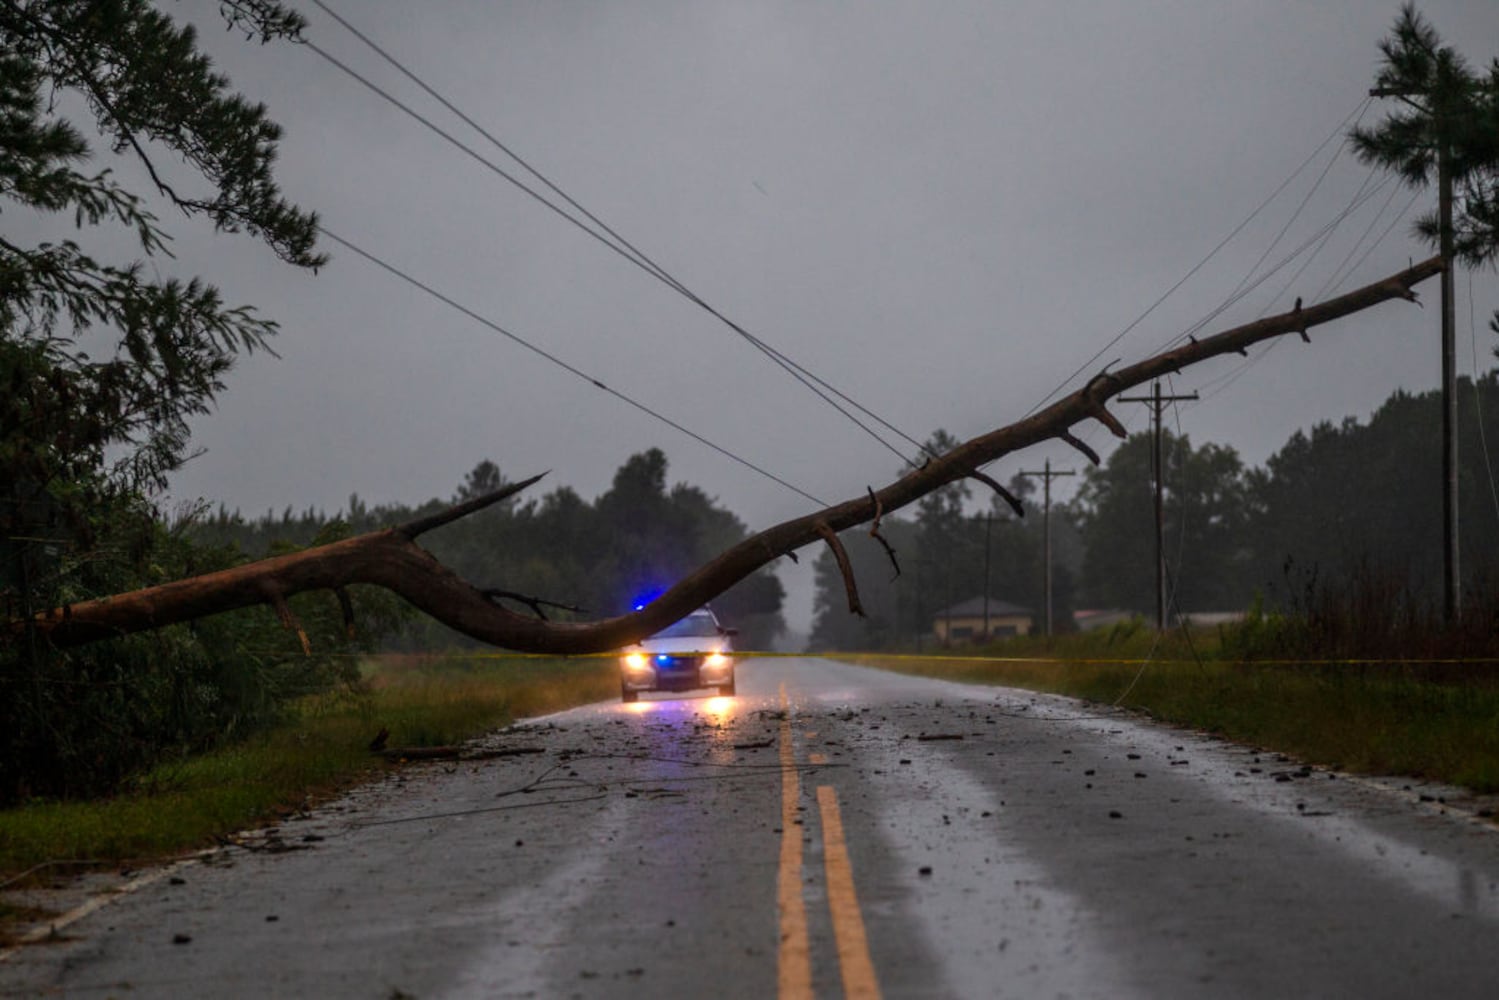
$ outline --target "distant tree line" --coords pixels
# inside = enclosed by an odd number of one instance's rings
[[[749,533],[741,520],[698,487],[683,482],[667,487],[668,458],[654,447],[629,458],[616,472],[609,489],[590,503],[564,485],[537,499],[507,501],[422,536],[422,542],[444,565],[479,587],[499,589],[541,601],[542,612],[555,619],[604,617],[632,610]],[[305,544],[333,524],[355,534],[406,521],[501,488],[507,481],[497,465],[488,459],[478,462],[449,497],[414,506],[388,504],[371,507],[355,494],[344,510],[331,515],[318,510],[271,512],[252,519],[222,508],[196,525],[193,536],[200,542],[233,545],[255,557],[282,543]],[[739,630],[741,646],[767,649],[785,628],[782,614],[783,586],[774,573],[762,569],[724,594],[712,606],[722,621]],[[432,649],[473,646],[475,642],[423,616],[413,616],[400,633],[385,640],[386,647]],[[510,608],[527,610],[517,598],[498,598]]]
[[[1352,417],[1296,432],[1261,468],[1247,468],[1233,447],[1211,443],[1194,446],[1188,435],[1164,433],[1164,511],[1168,586],[1178,613],[1244,610],[1258,599],[1274,609],[1297,603],[1314,584],[1372,570],[1399,578],[1419,601],[1440,597],[1440,393],[1395,392],[1364,422]],[[930,639],[934,618],[942,609],[985,593],[986,536],[989,595],[1042,613],[1041,507],[1032,481],[1015,477],[1008,488],[1023,499],[1028,515],[1019,521],[997,497],[979,514],[964,508],[973,486],[955,484],[917,504],[912,517],[887,519],[881,531],[895,548],[902,572],[898,578],[879,544],[862,532],[850,532],[844,539],[858,574],[868,618],[848,614],[842,581],[828,553],[818,556],[813,646],[817,648],[907,648]],[[1099,467],[1085,469],[1075,497],[1052,508],[1055,618],[1064,628],[1077,608],[1123,609],[1149,617],[1155,607],[1154,518],[1149,433],[1128,437]],[[1490,463],[1499,464],[1499,371],[1459,382],[1461,558],[1465,583],[1473,593],[1490,592],[1499,564],[1499,492]],[[940,448],[952,440],[940,431],[929,444]]]

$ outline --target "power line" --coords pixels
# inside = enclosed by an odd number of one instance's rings
[[[1190,337],[1233,305],[1255,291],[1264,283],[1308,250],[1312,251],[1292,276],[1255,316],[1260,319],[1284,296],[1321,252],[1342,222],[1390,182],[1388,177],[1369,190],[1369,185],[1377,172],[1371,170],[1342,210],[1268,270],[1249,284],[1244,283],[1264,261],[1264,253],[1232,294],[1200,320],[1157,346],[1154,353],[1166,350]],[[1203,391],[1217,384],[1217,389],[1207,394],[1208,399],[1222,392],[1259,363],[1283,341],[1277,340],[1264,345],[1255,356],[1238,364],[1228,372],[1204,383]],[[1359,260],[1359,265],[1387,235],[1394,225],[1394,220]],[[1084,433],[1085,440],[1089,440],[1098,429],[1095,424]],[[1289,223],[1271,244],[1272,249],[1289,227]],[[1306,203],[1304,199],[1294,214],[1299,214]],[[1382,208],[1375,218],[1375,223],[1386,209]],[[1320,290],[1314,299],[1320,299],[1323,294]],[[1337,270],[1348,262],[1346,257]],[[1350,273],[1358,267],[1356,263]]]
[[[1312,251],[1280,289],[1262,308],[1255,318],[1262,318],[1285,296],[1318,257],[1342,223],[1366,201],[1375,196],[1384,185],[1390,182],[1391,178],[1387,177],[1366,194],[1362,193],[1372,175],[1361,186],[1347,208],[1326,225],[1319,235],[1315,234],[1309,240],[1309,245],[1314,244]],[[1321,294],[1320,290],[1312,299],[1319,299]]]
[[[1317,247],[1289,283],[1269,301],[1273,305],[1310,263],[1343,220],[1382,188],[1383,183],[1365,195],[1365,190],[1374,175],[1372,170],[1342,211],[1253,282],[1245,285],[1249,278],[1284,236],[1341,155],[1342,144],[1329,161],[1308,193],[1300,202],[1291,217],[1236,288],[1223,302],[1194,324],[1157,346],[1155,353],[1166,350],[1200,330],[1230,307],[1259,288],[1262,284],[1312,247]],[[1283,192],[1351,121],[1359,120],[1373,101],[1367,97],[1354,111],[1350,112],[1273,192],[1206,256],[1134,321],[1054,389],[1045,399],[1029,412],[1033,413],[1131,331],[1189,279]],[[1279,344],[1278,340],[1268,345],[1252,360],[1243,362],[1223,377],[1229,380],[1219,391],[1246,372]],[[1085,432],[1085,440],[1098,430],[1095,425]],[[1269,311],[1268,304],[1260,316]]]
[[[1256,290],[1264,283],[1308,250],[1315,247],[1291,278],[1259,312],[1255,318],[1262,318],[1296,281],[1325,246],[1331,236],[1346,218],[1379,192],[1391,179],[1387,178],[1372,189],[1365,191],[1373,175],[1372,171],[1341,211],[1268,270],[1247,286],[1243,286],[1201,320],[1157,346],[1155,353],[1166,350],[1200,330],[1215,317]],[[1203,384],[1203,391],[1218,386],[1203,399],[1209,399],[1223,391],[1254,367],[1283,341],[1275,340],[1263,346],[1254,357],[1239,363],[1227,372]],[[1382,233],[1348,273],[1352,273],[1383,240],[1398,221],[1398,216]],[[1320,299],[1323,292],[1314,297]]]
[[[1242,287],[1213,310],[1202,320],[1161,344],[1156,350],[1165,350],[1185,340],[1203,328],[1207,323],[1256,290],[1308,250],[1313,250],[1285,285],[1267,302],[1256,318],[1263,317],[1295,282],[1322,250],[1332,235],[1345,219],[1376,194],[1391,179],[1387,179],[1366,193],[1368,182],[1373,176],[1372,171],[1344,208],[1329,221],[1310,235],[1298,246],[1252,282]]]
[[[1384,241],[1397,224],[1408,215],[1422,192],[1418,190],[1413,192],[1411,198],[1403,210],[1391,220],[1379,236],[1359,258],[1338,280],[1338,285],[1334,285],[1334,290],[1349,279],[1372,253],[1377,246]]]
[[[1245,277],[1234,291],[1237,292],[1248,281],[1279,244],[1291,227],[1301,215],[1348,145],[1346,140],[1338,145],[1314,183],[1299,203],[1292,214],[1254,264],[1246,273]],[[1353,124],[1352,128],[1357,128],[1364,114],[1372,102],[1372,98],[1366,100]]]
[[[1363,113],[1370,100],[1366,98],[1337,125],[1322,142],[1286,179],[1223,239],[1142,313],[1062,381],[1026,413],[1027,417],[1041,409],[1080,374],[1089,368],[1150,315],[1168,298],[1191,278],[1258,216],[1268,205],[1276,199],[1344,128],[1352,120]]]
[[[1278,348],[1284,341],[1279,339],[1266,344],[1253,358],[1241,362],[1227,372],[1208,382],[1201,388],[1205,391],[1212,387],[1203,399],[1210,399],[1226,390],[1236,381],[1255,367],[1272,351]],[[1352,267],[1348,268],[1330,289],[1324,284],[1324,291],[1318,293],[1317,298],[1334,291],[1351,276],[1386,238],[1394,228],[1409,212],[1420,192],[1414,193],[1403,210],[1391,220],[1374,242],[1369,245]],[[1268,308],[1259,315],[1264,316]],[[1370,195],[1377,193],[1378,187]]]
[[[743,466],[771,480],[822,507],[827,506],[826,502],[653,409],[604,383],[564,360],[467,307],[401,269],[320,225],[320,233],[378,267],[497,333],[597,388]]]
[[[497,165],[313,42],[303,40],[310,50],[562,218],[710,314],[766,356],[847,419],[905,462],[911,459],[833,399],[841,400],[925,453],[925,445],[727,317],[569,195],[362,32],[320,0],[312,2],[371,49],[601,229],[602,233],[589,227],[511,173]]]
[[[1314,183],[1300,201],[1294,211],[1237,285],[1221,304],[1189,328],[1184,335],[1195,334],[1260,283],[1256,282],[1254,286],[1246,287],[1260,267],[1279,244],[1297,220],[1341,156],[1347,145],[1346,141],[1338,145]],[[1372,169],[1355,195],[1355,199],[1375,173]],[[1366,101],[1354,123],[1355,128],[1372,99]]]
[[[1399,185],[1392,185],[1388,196],[1343,259],[1313,297],[1313,301],[1321,300],[1344,279],[1344,269],[1347,268],[1392,204],[1400,189]]]

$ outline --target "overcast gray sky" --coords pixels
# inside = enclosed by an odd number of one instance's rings
[[[1364,103],[1396,2],[855,2],[411,3],[328,0],[336,9],[724,313],[917,438],[940,426],[966,438],[1020,417],[1194,266]],[[808,511],[811,503],[644,416],[336,246],[322,274],[295,273],[247,237],[216,236],[169,217],[183,265],[281,322],[280,356],[242,362],[214,414],[194,426],[204,453],[176,476],[175,496],[208,498],[253,513],[288,504],[341,508],[352,492],[373,503],[447,496],[476,462],[492,457],[511,478],[553,469],[549,481],[596,497],[628,454],[658,445],[670,456],[672,478],[699,484],[756,529]],[[279,176],[290,198],[321,213],[326,226],[567,361],[824,500],[839,501],[893,477],[899,461],[702,311],[556,218],[301,46],[245,44],[216,25],[216,3],[190,0],[170,9],[204,24],[204,44],[242,92],[264,101],[285,130]],[[1237,357],[1184,373],[1174,388],[1205,395],[1179,415],[1192,440],[1229,443],[1257,465],[1299,427],[1370,412],[1394,389],[1427,390],[1438,383],[1437,309],[1390,304],[1277,350],[1223,387]],[[1138,359],[1223,303],[1326,169],[1327,174],[1268,261],[1278,261],[1345,208],[1370,174],[1333,141],[1260,217],[1104,358]],[[1315,298],[1368,230],[1367,247],[1411,198],[1385,187],[1345,220],[1276,306]],[[498,160],[494,151],[310,3],[296,2],[312,22],[306,36]],[[1499,53],[1499,5],[1490,0],[1430,0],[1420,8],[1480,68]],[[1403,220],[1336,290],[1346,290],[1426,255]],[[1499,304],[1499,282],[1489,272],[1472,277],[1479,366],[1493,361],[1484,320]],[[1289,282],[1294,264],[1220,317],[1211,330],[1256,317]],[[1081,457],[1064,446],[1013,456],[990,470],[1003,478],[1045,460],[1076,468]],[[1458,278],[1461,371],[1472,369],[1466,275]],[[794,624],[808,620],[805,576],[792,579]],[[1144,407],[1121,405],[1132,428],[1145,426]]]

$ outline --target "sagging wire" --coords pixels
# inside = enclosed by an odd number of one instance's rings
[[[641,412],[688,436],[716,452],[807,499],[820,506],[828,505],[808,492],[688,428],[684,425],[595,378],[568,362],[460,303],[401,269],[320,225],[318,230],[325,236],[385,271],[495,332]]]
[[[1283,344],[1285,340],[1277,339],[1263,346],[1254,357],[1240,362],[1228,371],[1205,384],[1204,388],[1214,387],[1203,396],[1203,402],[1230,388],[1232,384],[1257,365],[1271,352]],[[1320,293],[1318,297],[1335,292],[1345,283],[1409,213],[1420,193],[1416,191],[1402,211],[1392,218],[1376,240],[1367,247],[1357,261],[1342,274],[1335,285]]]
[[[1261,310],[1256,318],[1262,318],[1285,296],[1322,252],[1338,229],[1364,201],[1371,199],[1384,187],[1393,183],[1394,179],[1393,175],[1388,175],[1366,195],[1362,194],[1375,173],[1371,170],[1350,204],[1348,210],[1334,219],[1313,250],[1280,289]],[[1320,294],[1312,296],[1312,302],[1320,298]]]
[[[1343,221],[1393,180],[1387,177],[1372,189],[1368,187],[1376,172],[1371,170],[1342,210],[1267,271],[1249,283],[1249,278],[1268,254],[1268,249],[1228,298],[1196,322],[1157,347],[1156,352],[1167,350],[1200,331],[1215,318],[1258,288],[1296,259],[1311,250],[1293,275],[1260,310],[1254,318],[1263,318],[1295,283],[1322,251]],[[1263,346],[1254,357],[1241,362],[1227,372],[1204,384],[1203,402],[1222,391],[1253,368],[1283,341],[1275,340]],[[1352,273],[1393,228],[1392,222],[1348,274]],[[1218,389],[1207,390],[1219,382],[1223,383]],[[1271,250],[1280,240],[1279,235],[1271,245]],[[1375,217],[1376,221],[1384,213],[1382,209]],[[1097,429],[1089,427],[1089,435]],[[1319,299],[1323,293],[1319,292],[1314,299]]]
[[[1240,281],[1225,299],[1223,303],[1189,328],[1184,335],[1195,334],[1239,299],[1253,289],[1245,287],[1298,219],[1348,145],[1346,139],[1336,148],[1314,183],[1309,189],[1286,222]],[[1356,129],[1374,99],[1370,96],[1361,107],[1352,125]],[[1375,172],[1371,170],[1364,183],[1366,185]],[[1364,190],[1361,184],[1359,192]]]
[[[1308,250],[1312,251],[1287,283],[1262,309],[1256,318],[1263,317],[1275,303],[1301,275],[1322,250],[1340,225],[1354,212],[1377,193],[1392,178],[1388,178],[1373,189],[1366,191],[1368,181],[1373,176],[1372,171],[1347,205],[1331,219],[1267,271],[1222,303],[1197,323],[1161,344],[1156,350],[1165,350],[1187,339],[1228,308],[1256,290]]]
[[[1380,237],[1367,249],[1347,272],[1339,280],[1339,285],[1344,284],[1384,240],[1399,222],[1403,220],[1409,213],[1422,192],[1418,190],[1413,192],[1404,209],[1386,227],[1381,233]]]
[[[1142,313],[1062,381],[1024,415],[1028,418],[1046,405],[1060,392],[1083,372],[1090,370],[1095,363],[1158,308],[1168,298],[1208,263],[1241,232],[1293,182],[1333,139],[1340,135],[1350,122],[1362,117],[1372,100],[1366,97],[1354,110],[1349,112],[1328,135],[1284,181],[1227,235]]]
[[[835,401],[835,396],[926,454],[932,454],[928,447],[726,316],[596,216],[362,32],[320,0],[313,0],[314,4],[428,94],[593,223],[599,230],[591,228],[511,173],[478,152],[316,44],[304,39],[303,44],[311,51],[587,235],[710,314],[773,361],[787,373],[888,450],[907,463],[916,464],[874,430]]]
[[[1399,185],[1393,185],[1385,201],[1340,263],[1324,283],[1311,298],[1313,302],[1322,300],[1352,274],[1356,267],[1349,268],[1350,263],[1388,210],[1401,190]],[[1376,247],[1383,238],[1384,233],[1375,243]],[[1359,257],[1359,263],[1365,258]]]

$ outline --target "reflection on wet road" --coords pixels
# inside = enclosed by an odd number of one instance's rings
[[[229,850],[134,892],[68,927],[68,941],[24,949],[0,967],[0,992],[159,996],[678,997],[993,996],[1038,997],[1492,996],[1499,974],[1499,832],[1383,787],[1060,699],[920,680],[810,658],[742,663],[738,698],[645,696],[639,703],[588,706],[496,734],[490,744],[538,748],[542,753],[413,769],[282,827],[278,840],[305,850]]]

